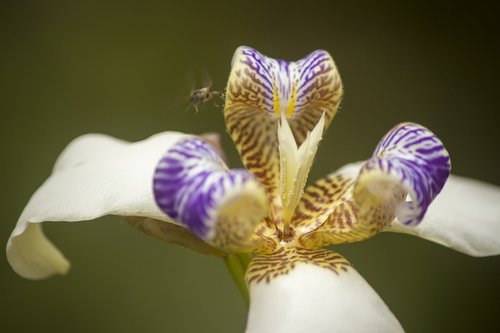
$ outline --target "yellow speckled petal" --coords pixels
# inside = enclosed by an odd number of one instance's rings
[[[335,114],[341,99],[342,89],[341,81],[332,58],[326,51],[316,51],[296,62],[287,62],[269,58],[248,47],[241,47],[236,50],[232,63],[232,68],[226,91],[226,99],[224,111],[227,129],[233,140],[246,168],[255,175],[260,182],[267,190],[270,197],[271,218],[275,224],[280,222],[282,206],[280,195],[280,164],[278,144],[278,123],[282,113],[286,116],[297,145],[300,146],[307,136],[308,132],[312,131],[324,113],[326,129]]]
[[[376,219],[360,219],[358,206],[354,203],[353,196],[354,185],[360,169],[363,163],[355,163],[346,166],[326,177],[317,181],[306,189],[293,218],[292,227],[300,234],[299,243],[306,248],[315,248],[335,244],[358,241],[370,237],[379,231],[385,224]]]
[[[336,244],[355,242],[370,238],[388,226],[395,216],[395,209],[404,199],[406,194],[399,184],[391,179],[365,179],[363,175],[358,177],[357,172],[363,164],[352,164],[317,182],[307,189],[302,210],[298,210],[296,223],[299,228],[305,225],[310,229],[320,225],[315,229],[302,235],[299,239],[300,244],[306,248],[314,248]],[[377,186],[381,195],[375,195],[365,187]],[[313,218],[315,223],[308,225],[302,222],[306,218]],[[310,215],[310,217],[305,217],[301,215]]]
[[[279,157],[277,141],[277,134],[278,118],[273,116],[273,101],[271,75],[267,72],[263,74],[264,68],[270,68],[271,64],[260,65],[269,60],[257,53],[247,54],[247,48],[238,48],[233,58],[232,69],[227,86],[224,112],[227,130],[233,140],[245,166],[258,180],[266,189],[269,196],[271,220],[281,215],[281,204],[279,188]]]
[[[291,226],[300,234],[304,234],[317,228],[324,223],[338,205],[352,197],[352,189],[356,178],[362,163],[362,162],[348,165],[333,173],[323,178],[318,180],[314,183],[306,188],[304,192],[293,217]]]

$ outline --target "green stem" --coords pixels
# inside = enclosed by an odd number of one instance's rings
[[[245,254],[229,254],[224,257],[225,264],[238,288],[239,289],[244,301],[247,306],[249,305],[249,295],[247,287],[244,278],[245,274],[250,258]]]

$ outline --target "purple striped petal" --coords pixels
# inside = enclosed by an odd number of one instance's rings
[[[396,126],[381,140],[374,152],[373,156],[363,167],[360,174],[373,171],[380,172],[398,180],[411,198],[411,201],[405,201],[396,211],[396,215],[399,221],[407,225],[416,225],[423,219],[428,207],[443,187],[450,173],[451,166],[448,153],[440,140],[430,131],[425,127],[412,123],[404,123]]]
[[[238,212],[232,211],[228,213],[228,205],[234,204],[243,196],[250,197],[250,203],[254,205],[252,208],[260,212],[264,209],[265,203],[265,194],[251,174],[243,169],[228,170],[220,156],[212,146],[205,141],[197,137],[190,137],[179,142],[167,151],[158,164],[155,172],[153,184],[156,203],[165,214],[187,227],[200,238],[210,241],[218,237],[217,232],[228,233],[232,227],[229,223],[236,225],[240,222],[245,224],[246,228],[251,231],[253,225],[261,220],[260,213],[255,214],[256,222],[250,217],[236,221],[238,216],[255,213],[255,210]],[[226,223],[222,228],[220,222],[222,218]],[[221,217],[221,211],[225,207],[225,215]],[[248,235],[239,235],[244,238]]]
[[[307,139],[307,134],[313,130],[324,114],[326,130],[337,111],[342,96],[342,84],[333,59],[328,52],[321,50],[315,51],[301,60],[293,62],[270,58],[249,47],[243,46],[237,49],[233,57],[231,71],[227,85],[224,113],[227,130],[231,136],[246,168],[255,176],[268,192],[273,222],[279,223],[281,218],[278,213],[283,209],[280,196],[280,161],[277,135],[279,119],[284,115],[287,119],[298,147]]]
[[[254,106],[270,115],[279,118],[281,113],[285,113],[288,118],[295,118],[312,103],[321,102],[323,110],[319,111],[319,117],[324,111],[332,117],[340,101],[342,86],[333,60],[329,53],[323,50],[316,50],[305,57],[295,62],[288,62],[283,60],[270,58],[249,47],[242,46],[235,53],[232,66],[238,70],[236,79],[243,81],[238,90],[233,92],[234,102],[240,102]],[[313,125],[317,123],[317,118]]]

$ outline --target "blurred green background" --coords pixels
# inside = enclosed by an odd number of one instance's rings
[[[309,180],[319,178],[347,162],[367,158],[385,132],[400,121],[414,121],[429,127],[444,141],[452,157],[453,172],[500,185],[499,163],[500,17],[499,6],[452,2],[385,3],[305,2],[300,5],[250,1],[239,3],[235,1],[104,3],[100,1],[3,1],[0,6],[0,91],[2,175],[0,239],[5,242],[30,196],[49,174],[57,155],[72,138],[87,132],[99,132],[136,141],[163,130],[176,130],[195,133],[210,131],[225,133],[221,111],[210,106],[198,114],[171,107],[190,91],[182,84],[186,72],[202,67],[210,73],[216,89],[224,88],[233,51],[240,45],[252,46],[269,56],[295,60],[318,48],[329,50],[337,62],[346,90],[343,106],[321,146]],[[13,273],[2,254],[0,261],[0,332],[243,332],[247,310],[220,260],[148,238],[111,216],[89,223],[46,225],[47,233],[73,263],[69,275],[36,282],[24,280]],[[349,259],[387,303],[409,332],[491,332],[500,330],[500,257],[472,258],[411,236],[382,234],[366,242],[340,247],[339,251]],[[228,135],[222,138],[232,166],[240,165]]]

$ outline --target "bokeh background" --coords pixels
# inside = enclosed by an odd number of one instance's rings
[[[336,60],[346,89],[343,106],[321,146],[309,180],[314,180],[351,161],[367,158],[385,132],[400,121],[415,121],[432,129],[445,143],[452,157],[453,172],[500,185],[499,163],[500,15],[498,6],[477,2],[360,3],[307,1],[300,4],[250,1],[206,1],[201,2],[185,1],[174,3],[75,1],[3,1],[0,6],[0,65],[1,209],[0,239],[5,243],[19,215],[32,193],[46,179],[59,152],[72,138],[88,132],[100,132],[130,140],[139,140],[161,131],[172,130],[196,133],[211,131],[223,133],[223,143],[233,167],[240,163],[224,127],[221,110],[210,106],[196,114],[176,105],[190,92],[183,82],[186,73],[204,67],[213,79],[215,90],[224,88],[233,51],[240,45],[249,45],[272,57],[295,60],[318,48],[329,50]],[[246,318],[245,307],[221,260],[148,238],[111,216],[87,223],[67,224],[46,224],[47,233],[73,263],[69,275],[36,282],[24,280],[13,273],[2,254],[0,258],[0,332],[243,332]],[[404,235],[382,234],[368,241],[339,248],[383,298],[409,332],[496,332],[500,330],[500,257],[472,258],[423,240]]]

